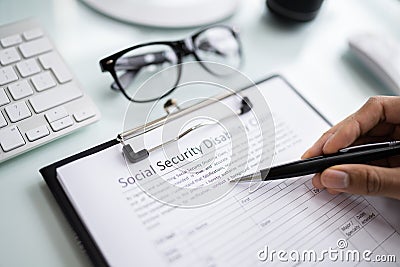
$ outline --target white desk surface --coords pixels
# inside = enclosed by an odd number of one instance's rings
[[[98,62],[102,57],[139,42],[180,38],[190,33],[194,29],[166,30],[126,24],[108,18],[94,11],[78,0],[0,0],[0,25],[29,17],[37,17],[47,31],[83,86],[101,110],[102,119],[97,123],[11,160],[0,164],[0,266],[90,266],[90,262],[77,246],[69,226],[38,171],[41,167],[115,137],[122,128],[122,119],[128,102],[119,94],[109,89],[111,79],[108,74],[101,73]],[[372,95],[391,93],[364,71],[348,53],[347,38],[353,34],[364,32],[381,32],[392,35],[400,40],[400,0],[337,0],[325,1],[323,8],[314,22],[300,24],[281,24],[274,20],[266,9],[264,0],[243,0],[239,11],[225,22],[240,27],[246,62],[243,72],[255,80],[276,72],[283,73],[300,92],[330,120],[335,123],[357,109]],[[399,202],[375,197],[377,205],[392,207],[391,223],[399,230],[400,219],[392,214],[398,212]]]

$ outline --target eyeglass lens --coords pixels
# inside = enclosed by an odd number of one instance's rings
[[[171,47],[167,45],[148,45],[130,51],[123,55],[116,61],[115,68],[120,85],[131,98],[140,101],[146,101],[156,99],[168,91],[175,87],[179,77],[179,73],[175,67],[173,71],[169,71],[159,77],[160,78],[154,86],[148,86],[146,90],[137,90],[146,80],[159,71],[174,65],[178,64],[178,59],[175,53]],[[167,91],[163,92],[160,91],[160,87]],[[117,86],[115,83],[113,86]]]
[[[241,62],[240,45],[234,34],[230,29],[223,27],[213,27],[215,28],[210,28],[198,35],[194,41],[195,52],[200,61],[205,61],[217,63],[229,66],[236,69],[240,67]],[[216,75],[231,75],[230,68],[220,67],[216,64],[207,64],[207,62],[202,63],[207,70]]]

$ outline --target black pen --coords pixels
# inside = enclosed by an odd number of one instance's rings
[[[375,143],[344,148],[335,153],[292,162],[261,170],[258,172],[253,174],[230,180],[232,182],[255,181],[253,182],[275,180],[295,177],[322,172],[324,170],[332,166],[343,164],[354,164],[367,163],[376,160],[382,159],[400,154],[400,141],[393,141],[391,142]]]

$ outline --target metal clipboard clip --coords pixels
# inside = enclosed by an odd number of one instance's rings
[[[240,96],[235,93],[231,93],[211,99],[205,100],[193,106],[181,110],[174,99],[168,99],[164,105],[164,110],[166,111],[167,115],[138,127],[124,132],[118,135],[117,139],[123,146],[122,150],[127,159],[132,163],[137,163],[147,158],[151,152],[160,148],[166,145],[177,141],[198,129],[207,125],[212,125],[217,122],[206,122],[197,124],[189,128],[174,138],[153,147],[147,149],[145,148],[138,151],[135,151],[130,144],[124,142],[130,139],[137,137],[153,130],[165,124],[166,123],[188,114],[194,111],[205,107],[234,95],[241,97],[240,106],[235,112],[235,114],[221,118],[220,121],[229,117],[245,114],[250,111],[253,106],[249,98],[245,96]],[[169,111],[172,106],[178,111],[173,112]]]

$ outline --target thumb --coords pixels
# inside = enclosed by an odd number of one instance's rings
[[[355,164],[348,165],[340,165],[329,168],[322,172],[320,177],[322,186],[340,192],[345,192],[353,194],[370,195],[380,195],[400,199],[400,168],[387,168],[367,165]]]

